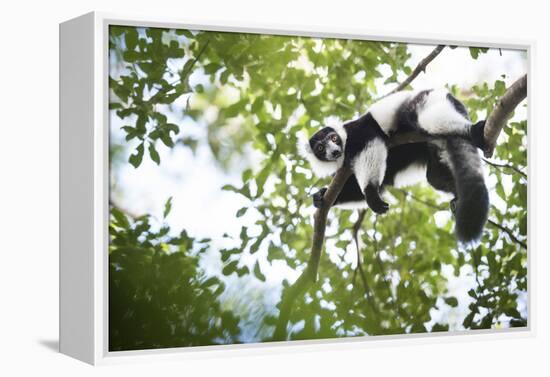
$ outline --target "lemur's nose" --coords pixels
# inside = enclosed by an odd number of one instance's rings
[[[333,151],[332,153],[332,157],[335,158],[337,158],[341,156],[342,152],[340,151]]]

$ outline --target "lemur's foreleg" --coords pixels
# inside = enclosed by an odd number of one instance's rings
[[[364,149],[351,161],[351,165],[356,177],[358,183],[365,196],[366,201],[369,207],[375,212],[381,214],[387,212],[389,205],[380,198],[380,188],[383,181],[386,168],[386,162],[388,150],[385,143],[382,139],[376,138],[369,141]]]

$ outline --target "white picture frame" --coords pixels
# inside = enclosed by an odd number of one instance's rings
[[[340,28],[315,28],[302,26],[243,24],[230,22],[204,23],[194,20],[177,20],[166,18],[149,18],[93,12],[60,24],[60,352],[91,364],[105,364],[146,360],[194,358],[293,352],[301,350],[345,349],[351,347],[379,347],[389,343],[394,344],[449,342],[498,337],[502,339],[535,335],[534,271],[532,267],[536,258],[536,245],[531,242],[528,252],[529,295],[528,327],[503,331],[479,330],[474,333],[436,333],[417,335],[404,335],[216,346],[154,350],[108,352],[108,252],[108,126],[108,25],[121,25],[239,32],[262,33],[319,37],[337,37],[368,40],[504,48],[525,49],[528,56],[528,99],[536,82],[533,69],[534,41],[526,40],[475,38],[411,32],[402,34]],[[533,106],[531,101],[528,110],[529,134],[528,166],[529,172],[535,171],[532,159],[536,129],[532,122]],[[530,180],[528,200],[529,229],[533,229],[532,224],[535,209],[531,204],[534,193],[534,186]]]

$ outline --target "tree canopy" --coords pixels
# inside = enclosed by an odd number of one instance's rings
[[[240,180],[219,187],[248,203],[235,213],[235,221],[253,218],[253,225],[243,221],[239,236],[232,238],[223,228],[210,238],[198,238],[184,229],[173,229],[167,219],[176,209],[167,197],[162,218],[132,212],[115,201],[116,179],[111,184],[109,267],[109,329],[111,350],[122,350],[294,339],[306,339],[527,326],[526,296],[527,292],[527,120],[520,110],[502,128],[493,157],[484,161],[493,206],[480,245],[470,251],[459,248],[453,233],[454,222],[448,206],[449,197],[424,184],[388,191],[385,196],[392,206],[387,214],[331,209],[328,215],[323,254],[318,258],[310,284],[299,290],[289,276],[298,276],[309,268],[314,227],[311,193],[331,182],[331,178],[317,179],[297,149],[298,135],[310,135],[328,121],[350,120],[365,112],[369,105],[392,90],[414,88],[416,76],[429,73],[430,63],[455,46],[438,46],[423,67],[411,66],[410,45],[402,43],[304,37],[111,26],[110,31],[110,110],[122,125],[122,139],[111,138],[111,174],[124,164],[140,170],[147,159],[162,167],[162,150],[209,148],[213,168],[240,174]],[[465,104],[473,121],[489,116],[507,91],[506,71],[501,78],[464,88],[449,76],[447,86]],[[274,262],[293,272],[280,281],[281,302],[273,308],[257,309],[257,297],[248,290],[239,298],[245,305],[233,305],[237,298],[228,294],[228,283],[257,287],[267,285]],[[190,133],[174,115],[199,125],[204,133]],[[450,287],[451,280],[472,282],[461,296],[451,294],[461,289]],[[469,48],[473,63],[489,49]],[[209,267],[207,255],[215,255],[221,266],[218,271]],[[221,248],[214,238],[229,240]]]

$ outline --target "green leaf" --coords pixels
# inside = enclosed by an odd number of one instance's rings
[[[237,211],[236,216],[237,218],[241,217],[245,214],[248,209],[248,207],[244,207],[242,208],[241,208]]]
[[[471,328],[473,319],[476,313],[472,312],[465,317],[465,318],[463,322],[463,326],[466,328]]]
[[[210,75],[213,74],[223,67],[218,63],[210,63],[203,67],[206,74]]]
[[[243,266],[243,267],[237,269],[236,271],[238,278],[250,273],[248,272],[250,272],[248,267],[247,266]]]
[[[252,113],[256,113],[260,111],[262,109],[264,101],[264,98],[261,96],[256,98],[252,105],[251,110]]]
[[[154,143],[150,142],[148,148],[149,154],[152,160],[158,165],[160,164],[160,157],[158,153],[155,148]]]
[[[521,319],[522,318],[520,313],[519,312],[516,308],[509,308],[504,311],[504,314],[510,317],[517,318]]]
[[[260,280],[260,281],[264,282],[266,281],[266,277],[265,276],[262,272],[258,261],[256,261],[253,272],[254,272],[254,276]]]
[[[111,206],[110,213],[114,218],[117,224],[122,227],[126,229],[130,227],[130,224],[126,215],[117,208],[113,206]]]
[[[167,201],[166,200],[164,208],[163,217],[165,219],[167,217],[171,210],[172,206],[172,197],[169,197]]]
[[[129,161],[134,167],[135,168],[139,167],[142,161],[144,152],[144,143],[142,142],[143,143],[139,144],[137,148],[135,153],[129,157]]]
[[[457,307],[458,305],[458,300],[454,297],[448,297],[444,299],[444,300],[446,304],[452,307]]]
[[[473,59],[477,59],[478,58],[480,54],[486,53],[488,50],[488,48],[470,47],[469,48],[470,54]]]
[[[126,46],[128,50],[134,50],[138,42],[138,33],[136,29],[134,28],[130,28],[126,31],[125,36],[125,40]]]
[[[222,274],[226,276],[227,276],[235,272],[236,272],[238,263],[238,261],[232,261],[226,265],[222,270]]]
[[[228,184],[227,184],[223,186],[222,187],[221,189],[225,191],[230,191],[234,192],[239,193],[240,190],[235,187],[235,186]]]
[[[268,254],[267,259],[270,263],[274,260],[283,259],[285,259],[285,254],[283,250],[279,247],[275,246],[274,242],[270,242],[268,249]]]
[[[231,105],[225,109],[224,113],[227,118],[229,118],[236,117],[243,109],[243,102],[239,101],[232,105]]]

